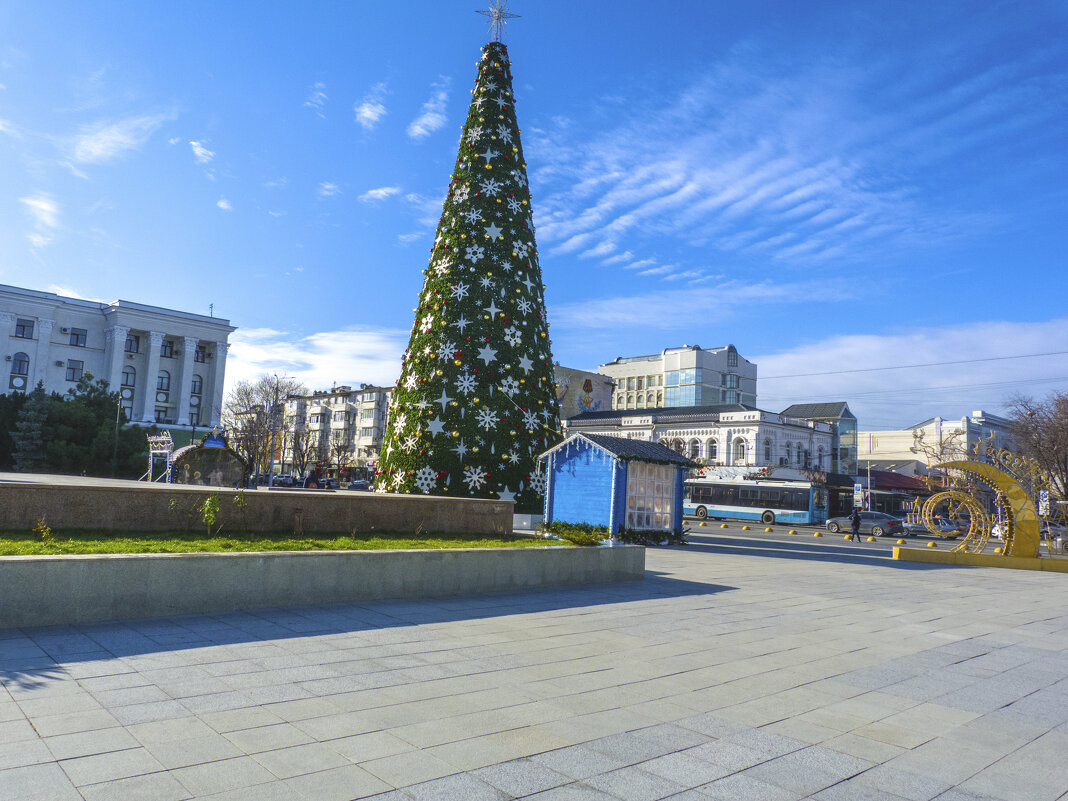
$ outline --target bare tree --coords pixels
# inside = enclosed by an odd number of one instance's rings
[[[1015,439],[1018,454],[1035,462],[1050,482],[1051,495],[1062,502],[1068,498],[1068,392],[1053,392],[1045,400],[1037,401],[1029,397],[1017,396],[1011,399],[1009,418],[1012,422],[1011,431]],[[1061,504],[1058,509],[1063,513],[1065,507]]]
[[[337,475],[340,480],[342,467],[350,453],[351,436],[349,431],[345,429],[338,429],[331,432],[330,444],[331,454],[337,467]]]
[[[282,410],[286,398],[291,395],[307,394],[307,388],[295,378],[271,375],[264,375],[255,381],[241,381],[234,386],[224,401],[222,415],[223,426],[227,429],[230,446],[246,461],[251,469],[258,472],[267,472],[271,462],[271,444],[272,422],[275,438],[275,452],[279,452],[279,444],[285,441],[287,427]]]
[[[936,439],[927,437],[923,428],[913,430],[914,444],[909,448],[912,453],[922,456],[927,467],[947,462],[962,460],[969,458],[966,439],[963,431],[956,430],[940,433]],[[958,489],[968,491],[976,489],[976,481],[967,474],[956,472],[949,475],[940,472],[936,474],[930,473],[925,477],[929,490],[934,491],[950,489]]]
[[[316,448],[314,434],[310,432],[302,425],[297,425],[290,435],[292,462],[292,468],[295,474],[302,475],[307,473],[309,465],[314,459]]]

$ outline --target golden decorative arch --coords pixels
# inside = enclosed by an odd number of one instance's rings
[[[1037,558],[1039,554],[1040,522],[1034,505],[1028,494],[1016,479],[1007,472],[992,464],[969,461],[954,461],[936,465],[939,469],[956,469],[974,476],[997,491],[1003,500],[1008,519],[1008,531],[1005,536],[1004,555]],[[977,520],[973,515],[973,530]],[[967,541],[972,535],[971,529]]]

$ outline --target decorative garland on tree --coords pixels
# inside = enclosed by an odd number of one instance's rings
[[[545,478],[533,472],[537,455],[556,444],[561,437],[542,280],[535,240],[531,201],[516,116],[507,48],[498,41],[484,46],[468,116],[463,128],[458,155],[415,314],[409,346],[403,357],[401,375],[391,405],[375,483],[378,491],[515,500],[517,512],[541,512]]]

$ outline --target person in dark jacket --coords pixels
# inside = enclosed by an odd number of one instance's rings
[[[306,478],[303,487],[309,489],[315,489],[319,488],[317,468],[313,468],[308,474]]]
[[[851,534],[850,541],[851,541],[855,538],[859,542],[861,541],[860,532],[860,522],[861,520],[859,510],[855,507],[854,507],[850,516],[851,528]]]

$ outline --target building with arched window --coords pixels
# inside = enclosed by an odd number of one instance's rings
[[[225,319],[120,300],[103,303],[0,284],[0,339],[8,372],[8,391],[29,392],[40,382],[46,391],[64,394],[86,374],[106,381],[120,396],[120,408],[131,423],[185,427],[218,425],[221,411],[228,337],[236,329]]]
[[[820,421],[806,421],[738,404],[715,406],[663,408],[640,410],[616,410],[584,413],[563,421],[565,433],[601,434],[662,444],[701,464],[733,466],[784,466],[835,473],[831,457],[834,430],[831,424]]]
[[[734,345],[708,349],[685,345],[681,347],[663,349],[659,354],[631,357],[619,357],[613,361],[599,366],[598,372],[611,378],[615,385],[611,408],[616,410],[730,404],[756,405],[757,365],[741,357]]]

